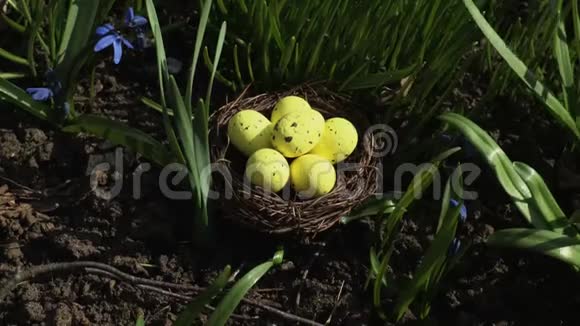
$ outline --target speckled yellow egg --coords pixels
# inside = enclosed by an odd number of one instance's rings
[[[284,156],[274,149],[265,148],[258,150],[252,154],[246,163],[245,176],[252,184],[259,186],[270,192],[278,192],[287,184],[290,175],[289,164]]]
[[[318,197],[329,193],[334,188],[336,181],[336,172],[334,167],[330,161],[320,156],[312,154],[306,154],[295,159],[290,166],[290,178],[293,189],[303,198],[307,198]]]
[[[245,155],[250,156],[256,151],[263,148],[272,148],[271,139],[273,124],[262,114],[254,110],[242,110],[233,116],[228,123],[228,135],[233,146]]]
[[[275,124],[284,116],[290,113],[301,113],[312,109],[308,102],[304,99],[300,97],[296,96],[287,96],[278,101],[273,110],[271,116],[271,122]]]
[[[358,136],[357,131],[353,124],[345,118],[329,118],[325,123],[325,128],[321,139],[315,147],[309,153],[319,155],[329,160],[333,163],[338,163],[346,159],[356,148],[358,141]]]
[[[272,133],[272,146],[285,156],[291,158],[297,157],[307,153],[318,143],[322,136],[325,121],[320,119],[316,112],[311,110],[300,113],[290,113],[281,118],[274,126]]]

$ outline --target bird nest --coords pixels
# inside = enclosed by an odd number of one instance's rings
[[[244,94],[220,108],[210,116],[210,132],[211,156],[213,167],[213,184],[223,201],[221,207],[225,218],[234,222],[263,232],[279,234],[286,233],[313,235],[329,229],[354,208],[377,191],[380,158],[375,153],[377,139],[369,122],[364,116],[362,109],[355,107],[350,98],[333,93],[323,87],[303,86],[283,92],[263,94],[247,98]],[[327,119],[334,117],[343,117],[352,122],[357,129],[359,137],[357,148],[345,161],[336,165],[337,179],[334,189],[324,196],[310,199],[302,199],[287,187],[279,193],[268,192],[258,186],[252,185],[243,177],[247,158],[230,145],[227,133],[228,121],[238,112],[245,109],[253,109],[269,117],[276,103],[282,98],[290,95],[296,95],[304,98]]]

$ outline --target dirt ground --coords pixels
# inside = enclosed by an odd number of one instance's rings
[[[156,185],[158,170],[144,173],[139,199],[133,196],[132,173],[143,159],[125,151],[119,162],[115,146],[94,138],[60,133],[24,114],[0,110],[0,279],[10,280],[18,273],[42,264],[87,261],[103,263],[135,276],[190,286],[206,286],[228,263],[243,273],[271,257],[279,245],[285,248],[285,262],[266,275],[249,294],[251,300],[321,323],[330,319],[330,325],[382,325],[373,315],[370,291],[364,288],[368,270],[368,250],[373,238],[373,224],[359,223],[337,227],[306,243],[290,238],[260,234],[220,220],[219,209],[215,215],[218,224],[217,247],[208,252],[194,249],[192,242],[192,202],[168,200]],[[580,325],[580,284],[576,273],[562,263],[548,258],[521,252],[488,248],[482,243],[494,230],[526,224],[486,169],[473,187],[481,193],[480,198],[467,203],[469,218],[461,230],[461,238],[474,244],[434,301],[429,325]],[[141,313],[149,325],[170,325],[193,292],[176,290],[162,293],[85,268],[41,275],[21,283],[0,304],[0,325],[132,325]],[[494,135],[512,158],[529,163],[550,179],[567,212],[578,206],[580,186],[574,185],[562,186],[555,171],[556,158],[563,147],[549,135],[562,133],[537,107],[498,100],[481,124]],[[81,85],[78,98],[82,111],[98,113],[124,121],[162,138],[159,115],[137,101],[140,95],[154,95],[155,85],[144,85],[135,81],[155,78],[149,59],[137,57],[149,64],[114,69],[103,62],[97,72],[98,97],[91,107],[88,102],[86,83]],[[426,202],[409,212],[391,266],[397,279],[408,278],[431,239],[438,214],[438,202]],[[242,303],[230,325],[293,325],[297,323],[251,304]],[[118,167],[121,161],[124,169],[119,175],[125,185],[119,195],[108,200],[101,198],[116,177],[101,167],[106,162]],[[457,94],[457,100],[473,100],[474,94]],[[405,324],[417,324],[415,316],[407,314]],[[580,170],[572,166],[572,173]]]

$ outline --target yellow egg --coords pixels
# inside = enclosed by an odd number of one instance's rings
[[[275,150],[266,148],[255,151],[246,162],[245,177],[253,184],[261,187],[270,192],[278,192],[286,185],[289,179],[290,172],[288,163],[285,157]]]
[[[233,116],[228,123],[228,135],[232,144],[241,152],[245,155],[249,156],[259,149],[272,147],[271,143],[271,139],[273,124],[262,114],[254,110],[242,110]]]
[[[353,124],[344,118],[330,118],[325,123],[325,128],[321,139],[318,143],[309,153],[319,155],[329,160],[333,163],[337,163],[346,159],[355,149],[357,145],[358,139],[357,131]]]
[[[319,113],[313,110],[309,110],[301,113],[290,113],[281,118],[274,126],[272,133],[272,145],[285,156],[291,158],[297,157],[307,153],[318,143],[322,135],[324,127],[324,120]]]
[[[278,101],[273,110],[271,115],[271,119],[272,123],[276,123],[284,116],[290,113],[301,113],[306,111],[311,110],[311,108],[308,102],[302,98],[297,96],[287,96]]]
[[[334,188],[336,181],[336,172],[332,163],[328,160],[320,156],[312,154],[306,154],[295,159],[290,166],[290,178],[292,187],[301,197],[306,198],[318,197],[327,194]]]

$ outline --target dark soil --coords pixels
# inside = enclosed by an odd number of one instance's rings
[[[243,273],[271,257],[279,245],[285,248],[285,262],[265,276],[250,293],[250,298],[281,310],[323,323],[332,315],[331,325],[373,325],[382,324],[373,314],[370,291],[364,289],[368,268],[368,251],[373,239],[372,225],[360,222],[336,228],[307,242],[259,234],[219,220],[219,202],[215,214],[218,245],[209,252],[198,249],[191,243],[193,211],[191,201],[168,200],[156,185],[159,172],[154,169],[143,174],[141,187],[133,188],[135,168],[144,161],[125,150],[118,161],[116,147],[95,138],[59,133],[21,113],[2,109],[0,116],[0,274],[4,281],[33,266],[57,262],[94,261],[108,264],[133,275],[168,282],[206,286],[228,263]],[[488,248],[482,242],[497,229],[527,225],[489,173],[486,169],[473,188],[479,190],[480,198],[468,203],[469,218],[462,228],[462,240],[474,244],[434,302],[430,322],[440,325],[579,325],[580,285],[577,274],[564,264],[552,259],[526,253]],[[132,325],[141,313],[149,325],[170,325],[187,301],[147,290],[134,285],[80,270],[46,275],[20,284],[0,305],[1,325]],[[546,175],[553,175],[555,161],[563,145],[545,138],[563,131],[551,125],[543,125],[549,118],[537,115],[541,108],[516,106],[498,98],[497,109],[490,109],[490,118],[481,123],[495,135],[509,155],[530,164]],[[80,111],[96,113],[122,120],[162,138],[159,115],[138,102],[139,96],[155,94],[155,84],[143,84],[143,80],[154,80],[155,71],[114,68],[102,63],[97,79],[100,91],[95,102],[89,106],[86,83],[79,90]],[[395,279],[408,279],[432,237],[438,214],[438,202],[424,201],[425,205],[409,212],[392,263]],[[293,325],[297,324],[251,305],[241,304],[230,325]],[[574,206],[573,191],[567,189],[558,192],[569,212]],[[109,199],[103,198],[120,179],[124,182],[120,194]],[[108,163],[121,173],[117,176],[100,163]],[[405,323],[414,324],[415,317],[408,313]],[[133,195],[138,188],[141,192],[138,198]],[[471,102],[474,94],[466,94]]]

